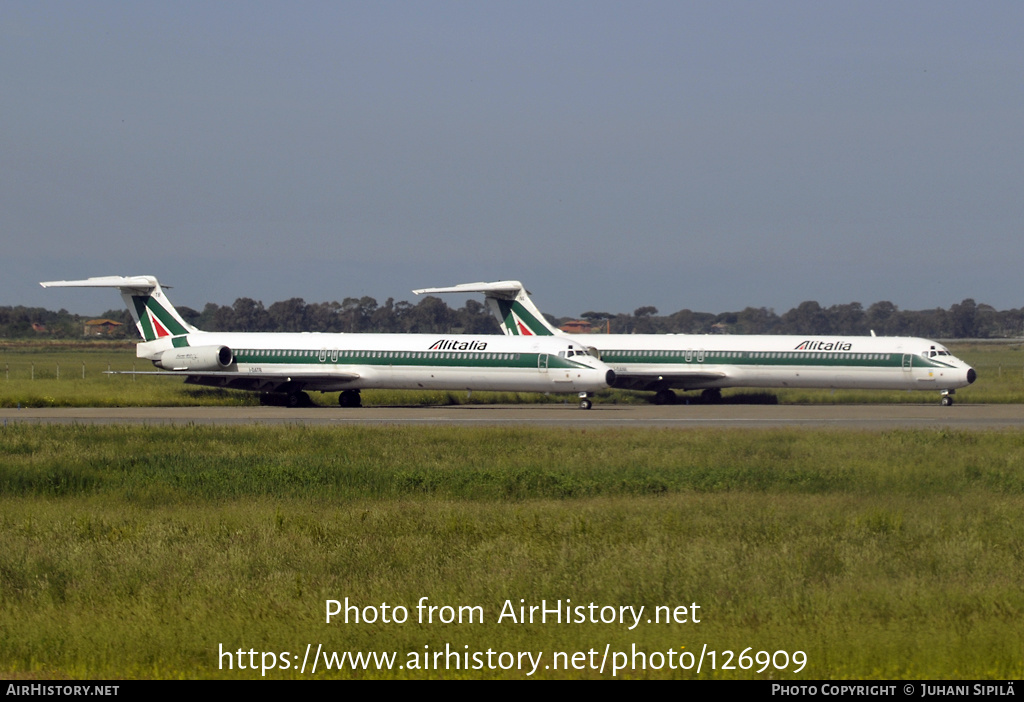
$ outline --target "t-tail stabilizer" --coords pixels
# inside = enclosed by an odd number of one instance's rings
[[[499,322],[505,335],[514,336],[532,336],[565,335],[562,331],[550,324],[529,297],[529,293],[520,281],[506,281],[469,283],[446,287],[425,288],[411,291],[416,294],[451,293],[484,293],[486,300],[486,305]]]
[[[166,297],[157,279],[153,276],[109,276],[70,281],[51,281],[39,283],[43,287],[92,287],[117,288],[131,313],[140,334],[145,341],[150,341],[193,333],[199,331],[183,319]]]

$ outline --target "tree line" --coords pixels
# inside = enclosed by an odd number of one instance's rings
[[[1015,338],[1024,335],[1024,308],[998,311],[992,306],[966,299],[948,309],[940,308],[916,311],[902,310],[889,301],[876,302],[866,309],[858,302],[823,307],[816,301],[807,301],[780,315],[772,309],[748,307],[741,311],[712,314],[685,309],[666,316],[659,316],[655,307],[637,308],[632,315],[586,312],[581,316],[592,324],[608,329],[613,333],[697,333],[832,335],[869,335],[872,331],[879,336],[910,336],[932,338]]]
[[[638,333],[855,335],[914,336],[929,338],[1014,338],[1024,335],[1024,308],[998,311],[994,307],[967,299],[948,308],[915,311],[901,310],[890,301],[876,302],[865,309],[857,302],[826,307],[810,300],[780,315],[772,309],[748,307],[741,311],[715,314],[684,309],[669,315],[660,315],[654,306],[639,307],[631,314],[588,311],[580,316],[596,331],[625,334]],[[428,296],[414,304],[389,298],[382,304],[370,296],[310,304],[298,297],[266,306],[250,298],[238,298],[231,306],[207,303],[200,312],[184,306],[177,309],[187,321],[202,330],[260,332],[500,333],[500,328],[481,301],[468,300],[462,308],[452,309],[440,298]],[[0,308],[0,338],[82,338],[85,322],[92,318],[67,312],[17,306]],[[134,322],[126,309],[104,311],[99,317],[123,323],[112,336],[116,338],[135,338]],[[576,318],[547,318],[557,326]]]

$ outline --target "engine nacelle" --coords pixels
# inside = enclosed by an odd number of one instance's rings
[[[164,351],[159,358],[153,361],[154,365],[165,370],[182,371],[218,371],[225,370],[231,366],[234,361],[233,353],[228,346],[200,346],[175,348]]]

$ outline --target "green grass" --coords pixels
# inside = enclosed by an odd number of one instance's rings
[[[774,678],[1019,678],[1024,671],[1019,621],[1024,611],[1024,522],[1024,439],[1013,432],[724,430],[715,431],[356,427],[47,427],[11,424],[0,433],[0,672],[17,677],[259,677],[259,672],[218,670],[218,648],[301,653],[309,643],[330,650],[421,652],[441,649],[545,652],[602,650],[729,650],[805,651],[808,663],[803,672],[775,671]],[[496,622],[504,601],[572,600],[573,604],[700,606],[700,624],[518,624]],[[347,598],[363,606],[405,605],[416,619],[415,603],[480,606],[487,616],[483,624],[324,624],[325,600]],[[520,671],[353,673],[345,670],[320,677],[525,677]],[[632,671],[632,677],[697,678],[695,671]],[[539,671],[538,677],[602,677],[595,670]],[[700,677],[768,677],[747,671],[704,669]],[[274,670],[267,677],[306,677],[293,670]]]

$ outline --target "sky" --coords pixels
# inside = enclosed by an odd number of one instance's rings
[[[3,0],[0,11],[0,306],[29,305],[92,314],[121,306],[115,291],[41,289],[39,281],[110,275],[156,275],[177,305],[231,304],[235,299],[328,301],[361,296],[417,301],[410,289],[505,279],[523,280],[541,309],[559,317],[653,306],[665,315],[685,308],[714,313],[761,306],[783,312],[809,299],[827,305],[888,300],[902,309],[946,308],[967,298],[1003,309],[1024,307],[1024,2],[880,2],[515,0],[457,1],[198,2]]]

